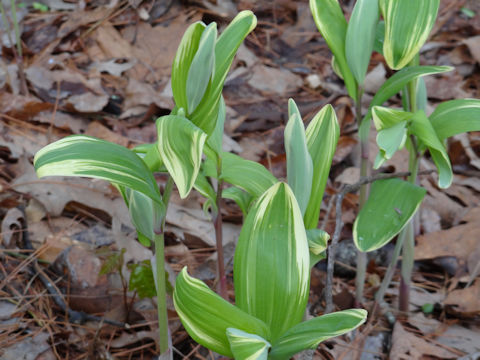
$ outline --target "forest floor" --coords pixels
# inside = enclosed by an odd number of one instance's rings
[[[294,98],[307,123],[324,104],[334,105],[342,131],[328,182],[321,218],[331,235],[335,226],[335,211],[325,212],[330,199],[346,184],[358,182],[358,148],[353,105],[341,81],[332,70],[330,52],[313,21],[307,1],[199,0],[191,1],[45,0],[45,11],[33,10],[31,0],[18,10],[23,53],[23,65],[10,45],[15,37],[10,21],[2,22],[2,54],[0,58],[0,215],[1,227],[0,260],[0,359],[152,359],[158,356],[156,306],[153,298],[143,298],[125,288],[132,264],[152,259],[152,251],[138,243],[125,206],[116,188],[102,181],[79,178],[37,178],[32,163],[34,154],[46,144],[71,134],[87,134],[129,147],[156,141],[155,119],[174,107],[169,83],[172,61],[184,31],[193,21],[218,22],[220,30],[240,10],[251,9],[258,18],[258,25],[239,50],[224,88],[227,111],[225,147],[243,157],[263,164],[279,178],[286,178],[283,137],[288,98]],[[336,338],[319,344],[314,359],[480,359],[480,132],[454,136],[448,145],[455,176],[452,186],[444,190],[437,188],[435,174],[421,176],[420,183],[428,191],[420,211],[409,317],[397,312],[399,272],[387,293],[387,315],[379,314],[353,335]],[[426,78],[429,112],[442,100],[480,97],[480,2],[476,0],[443,0],[436,24],[420,56],[421,65],[452,65],[456,71]],[[175,192],[167,216],[166,258],[171,280],[187,264],[190,274],[215,286],[215,238],[212,222],[201,209],[205,199],[195,193],[184,201]],[[355,250],[352,244],[352,226],[357,212],[358,194],[347,194],[342,207],[343,224],[333,288],[336,309],[354,307]],[[170,300],[169,307],[170,328],[176,359],[212,359],[215,355],[195,343],[184,330]],[[223,213],[230,296],[234,298],[231,274],[233,252],[243,215],[233,202],[225,202]],[[369,258],[364,307],[369,310],[391,255],[393,244]],[[382,82],[392,74],[380,54],[375,53],[367,76],[363,112]],[[321,262],[312,272],[309,309],[312,315],[321,315],[325,305],[322,297],[327,267]],[[400,152],[382,169],[390,172],[407,171],[408,154]],[[122,278],[116,268],[103,265],[123,253]],[[49,295],[41,278],[51,281],[59,291]],[[79,311],[98,316],[99,322],[92,318],[74,319]],[[433,162],[425,157],[419,166],[425,170],[434,168]],[[372,135],[370,153],[373,161],[378,150]],[[130,324],[128,328],[112,325],[101,319]],[[342,2],[347,18],[351,11],[350,1]],[[400,106],[400,98],[393,98],[389,105]],[[24,241],[27,236],[34,248],[30,251]],[[2,1],[8,16],[10,2]]]

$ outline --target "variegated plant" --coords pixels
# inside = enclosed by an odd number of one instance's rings
[[[378,133],[377,142],[380,150],[373,167],[378,168],[399,149],[406,146],[410,153],[410,175],[408,183],[397,179],[377,181],[372,187],[368,199],[366,186],[360,190],[360,211],[354,224],[353,237],[359,251],[357,267],[357,300],[360,304],[362,298],[366,264],[364,252],[375,250],[385,245],[396,235],[400,233],[394,255],[398,257],[403,243],[402,282],[401,290],[407,289],[413,262],[414,235],[411,221],[422,201],[426,191],[415,184],[418,170],[418,159],[428,150],[437,168],[439,176],[438,186],[444,188],[451,184],[453,176],[444,139],[455,134],[480,129],[480,100],[456,100],[442,104],[429,117],[425,114],[427,98],[423,76],[451,71],[451,67],[439,66],[419,66],[418,54],[433,28],[439,8],[440,0],[357,0],[348,24],[337,0],[310,0],[311,11],[318,28],[334,55],[333,68],[344,80],[348,92],[355,102],[361,148],[361,177],[368,174],[368,141],[372,117]],[[381,86],[370,103],[367,112],[363,117],[361,106],[365,76],[373,49],[383,55],[388,66],[394,70],[399,70]],[[381,107],[387,100],[401,91],[404,110],[389,109]],[[397,260],[393,260],[377,295],[377,300],[381,302]],[[402,310],[408,309],[408,296],[400,295]],[[373,223],[372,219],[383,219]]]
[[[301,210],[291,189],[286,183],[278,182],[265,191],[250,209],[244,223],[237,246],[234,259],[234,280],[236,305],[233,305],[210,290],[204,283],[189,276],[185,267],[177,278],[174,295],[175,307],[185,328],[197,342],[220,354],[237,359],[288,359],[296,353],[306,349],[316,348],[319,342],[352,330],[362,324],[366,317],[366,310],[347,310],[322,316],[302,322],[309,293],[310,261],[309,248]]]
[[[168,328],[166,304],[166,289],[163,251],[165,215],[174,182],[182,198],[187,196],[193,187],[200,171],[202,154],[208,150],[206,144],[215,149],[223,132],[222,112],[224,108],[221,94],[224,82],[236,51],[244,39],[256,25],[256,18],[251,11],[244,11],[237,15],[217,39],[216,23],[207,25],[199,21],[189,27],[183,37],[176,55],[172,70],[172,88],[176,106],[170,114],[157,119],[158,139],[156,143],[142,145],[132,150],[103,140],[81,135],[68,137],[48,145],[36,154],[34,163],[38,176],[82,176],[107,180],[119,189],[129,210],[132,222],[138,233],[139,240],[145,245],[155,244],[156,266],[153,270],[156,281],[161,353],[171,358],[172,353],[168,346]],[[165,172],[170,174],[162,194],[159,189],[153,172]]]

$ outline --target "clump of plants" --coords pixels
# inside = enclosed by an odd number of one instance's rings
[[[155,143],[141,145],[131,150],[103,140],[81,135],[70,136],[46,146],[35,155],[34,163],[38,176],[80,176],[103,179],[111,182],[122,195],[141,243],[155,248],[154,274],[158,308],[160,353],[165,357],[171,357],[166,306],[166,279],[164,267],[164,241],[165,217],[174,184],[183,199],[194,188],[207,198],[205,210],[210,210],[217,237],[219,297],[201,282],[190,277],[184,268],[175,283],[174,297],[175,306],[186,329],[198,342],[224,355],[239,358],[287,358],[301,350],[314,347],[321,341],[354,329],[366,320],[365,310],[348,310],[302,322],[308,298],[311,266],[323,258],[329,236],[323,231],[316,229],[324,190],[339,134],[338,124],[332,106],[326,105],[314,118],[305,131],[300,113],[292,99],[289,103],[289,121],[285,130],[288,176],[288,184],[279,181],[262,165],[223,151],[222,144],[226,108],[222,96],[223,84],[237,49],[256,24],[256,18],[249,10],[239,13],[218,37],[216,24],[193,23],[186,31],[180,43],[172,68],[172,90],[176,107],[169,114],[156,120],[158,138]],[[234,274],[236,305],[229,304],[222,252],[222,221],[220,209],[222,198],[234,199],[243,211],[245,220],[235,255]],[[154,173],[167,173],[168,179],[162,188],[157,185]]]
[[[361,304],[366,268],[365,253],[381,248],[398,235],[393,257],[376,298],[377,303],[381,303],[396,266],[398,256],[402,253],[402,280],[400,288],[400,310],[408,311],[410,281],[414,259],[414,232],[413,221],[427,190],[416,185],[420,159],[428,151],[437,168],[439,188],[447,188],[452,183],[453,175],[445,141],[450,137],[463,132],[480,130],[480,100],[466,99],[447,101],[437,106],[433,113],[427,116],[427,91],[422,77],[454,70],[447,66],[419,66],[419,51],[427,39],[436,19],[439,7],[439,0],[416,1],[412,0],[357,0],[348,24],[337,0],[310,0],[311,11],[318,28],[334,55],[333,68],[344,80],[348,93],[355,102],[361,153],[361,177],[368,176],[371,166],[368,162],[368,142],[372,118],[376,129],[379,152],[373,165],[376,170],[399,149],[406,147],[410,155],[408,180],[403,181],[399,179],[379,180],[373,183],[369,196],[367,186],[360,188],[360,210],[353,229],[354,241],[359,251],[357,266],[357,303]],[[370,103],[366,114],[362,115],[362,97],[365,79],[372,51],[383,54],[387,65],[396,72],[380,87]],[[403,109],[392,109],[381,106],[396,93],[401,93]]]

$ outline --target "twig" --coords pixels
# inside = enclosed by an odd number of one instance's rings
[[[335,257],[336,247],[338,243],[343,226],[342,217],[342,210],[341,208],[343,200],[347,193],[358,191],[362,185],[368,184],[378,180],[381,180],[404,177],[412,174],[409,172],[399,172],[397,173],[390,173],[388,174],[382,173],[375,175],[362,178],[357,183],[344,186],[336,196],[336,222],[334,234],[330,245],[328,251],[327,276],[325,291],[325,300],[326,304],[325,313],[328,314],[334,310],[333,297],[332,290],[333,292],[333,276]],[[426,175],[436,171],[434,170],[426,170],[418,173],[420,175]]]

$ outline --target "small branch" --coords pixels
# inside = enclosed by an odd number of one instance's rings
[[[327,274],[327,278],[325,290],[325,298],[326,306],[325,313],[331,313],[334,309],[332,289],[333,291],[333,277],[335,257],[336,247],[338,243],[343,226],[342,217],[342,210],[341,208],[343,200],[347,193],[356,192],[363,185],[371,183],[375,181],[410,176],[411,172],[399,172],[397,173],[392,173],[388,174],[382,173],[375,175],[362,178],[357,183],[344,186],[336,196],[336,222],[334,234],[330,245],[328,251]],[[426,175],[435,172],[435,170],[426,170],[418,173],[420,175]]]

